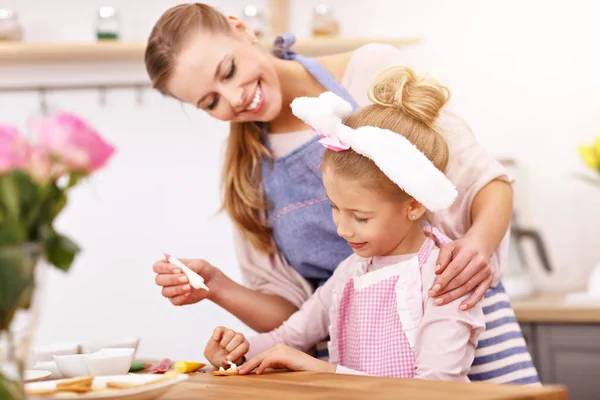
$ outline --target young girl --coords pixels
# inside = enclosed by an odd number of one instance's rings
[[[239,369],[240,374],[248,373],[257,367],[260,374],[268,367],[285,367],[289,369],[345,373],[360,373],[383,376],[467,381],[479,335],[485,325],[481,304],[467,311],[459,311],[460,298],[444,306],[435,306],[428,292],[435,278],[435,268],[440,245],[450,240],[431,226],[432,213],[446,209],[454,202],[458,192],[443,173],[448,162],[448,147],[435,122],[448,97],[447,89],[435,83],[417,78],[409,68],[390,67],[375,75],[369,95],[374,104],[361,109],[343,121],[352,111],[351,105],[329,91],[316,98],[303,97],[292,101],[292,112],[324,138],[319,142],[327,148],[322,161],[323,178],[338,234],[352,247],[354,253],[340,264],[330,279],[293,315],[280,328],[248,339],[226,328],[217,328],[206,347],[205,356],[215,366],[244,363]],[[329,335],[329,364],[303,353]]]

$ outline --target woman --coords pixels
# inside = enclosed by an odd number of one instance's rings
[[[145,61],[154,88],[164,94],[194,105],[218,119],[231,122],[223,179],[224,198],[223,209],[228,212],[236,228],[236,249],[246,286],[238,285],[205,260],[183,260],[187,265],[205,278],[210,291],[193,290],[182,273],[167,262],[157,262],[154,266],[157,284],[163,287],[162,293],[175,305],[192,304],[207,298],[229,311],[254,330],[264,332],[276,328],[301,306],[315,289],[328,279],[337,265],[352,252],[349,244],[337,235],[324,189],[320,169],[323,148],[312,131],[292,115],[289,105],[295,97],[314,96],[328,90],[349,101],[355,109],[368,104],[367,89],[371,77],[386,66],[402,63],[400,52],[393,47],[373,44],[364,46],[352,52],[313,59],[306,58],[292,52],[293,36],[279,37],[275,44],[275,57],[259,46],[253,33],[238,19],[225,16],[204,4],[184,4],[166,11],[156,24],[149,38]],[[511,182],[504,169],[477,144],[468,126],[453,114],[445,113],[443,127],[448,134],[450,159],[446,174],[459,190],[459,198],[449,210],[436,215],[436,222],[448,236],[456,240],[443,247],[438,259],[437,278],[430,292],[440,306],[471,292],[471,297],[459,306],[465,311],[483,299],[487,331],[481,335],[470,379],[496,382],[535,383],[539,380],[500,280],[505,262],[512,205]]]

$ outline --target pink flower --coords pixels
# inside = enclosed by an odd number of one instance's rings
[[[30,146],[27,140],[21,135],[16,127],[9,125],[0,125],[0,175],[22,167],[28,161],[30,150]]]
[[[39,182],[44,182],[51,178],[57,176],[55,170],[59,164],[53,165],[51,157],[48,151],[44,148],[40,146],[32,146],[29,160],[25,168],[33,179]]]
[[[88,173],[92,172],[104,166],[115,150],[113,146],[105,141],[95,129],[75,115],[65,112],[61,112],[53,117],[36,121],[33,128],[38,132],[40,146],[46,149],[53,155],[61,159],[69,170]]]

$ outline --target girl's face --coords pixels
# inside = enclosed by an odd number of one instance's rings
[[[347,240],[355,253],[363,258],[403,254],[421,246],[415,242],[422,235],[413,235],[413,233],[422,232],[418,220],[426,211],[424,207],[411,198],[404,201],[392,201],[386,194],[364,186],[359,180],[345,177],[335,173],[331,168],[325,168],[323,172],[323,180],[327,195],[332,204],[332,214],[338,235]]]
[[[173,74],[167,86],[169,93],[179,100],[193,105],[220,120],[240,122],[253,121],[271,121],[279,115],[282,107],[281,87],[271,56],[254,44],[254,35],[247,32],[245,25],[235,18],[229,18],[234,31],[232,35],[214,34],[199,30],[184,46],[177,59]]]

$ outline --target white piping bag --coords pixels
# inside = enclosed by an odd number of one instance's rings
[[[175,257],[170,255],[171,254],[164,253],[164,259],[171,264],[178,266],[187,276],[192,287],[196,289],[204,289],[208,291],[210,290],[205,284],[203,277],[202,277],[192,270],[186,266],[179,260]]]

